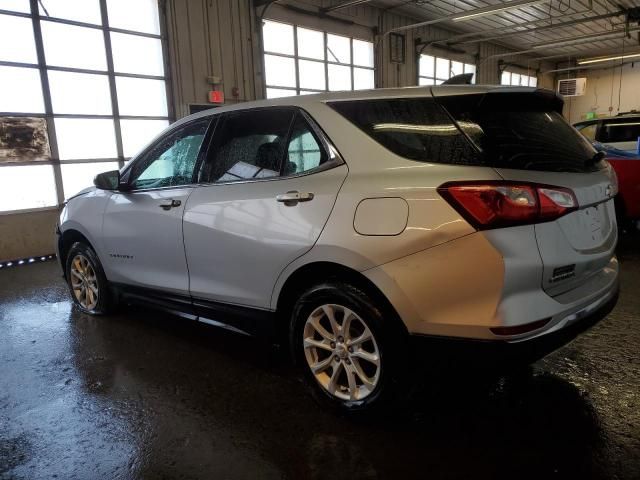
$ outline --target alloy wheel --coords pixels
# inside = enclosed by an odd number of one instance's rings
[[[71,263],[71,284],[74,295],[79,304],[85,309],[90,311],[94,309],[97,305],[99,297],[98,283],[95,271],[91,263],[85,255],[77,254],[73,259]]]
[[[342,400],[353,401],[362,400],[373,392],[380,378],[381,370],[381,358],[378,346],[373,334],[363,319],[351,310],[343,306],[334,304],[324,304],[315,309],[306,320],[303,331],[304,353],[308,366],[318,382],[328,393]]]

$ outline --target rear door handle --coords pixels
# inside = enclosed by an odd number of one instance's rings
[[[165,210],[169,210],[172,208],[179,207],[181,204],[181,200],[171,199],[168,203],[160,204],[159,206]]]
[[[310,201],[314,198],[314,194],[309,192],[301,193],[297,191],[290,191],[283,194],[277,195],[276,200],[288,206],[295,206],[299,202],[305,202]]]

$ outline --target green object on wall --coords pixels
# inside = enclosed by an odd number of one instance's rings
[[[596,118],[597,116],[596,112],[587,112],[585,116],[586,116],[586,120],[591,120]]]

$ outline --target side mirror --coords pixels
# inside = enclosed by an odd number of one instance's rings
[[[98,189],[105,190],[118,190],[120,181],[120,174],[118,170],[114,170],[98,174],[94,179],[94,184]]]

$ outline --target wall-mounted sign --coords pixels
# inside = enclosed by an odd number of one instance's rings
[[[44,118],[27,117],[0,117],[0,162],[7,163],[11,162],[38,161],[45,161],[50,160],[51,156],[49,141],[47,132],[46,121]]]

